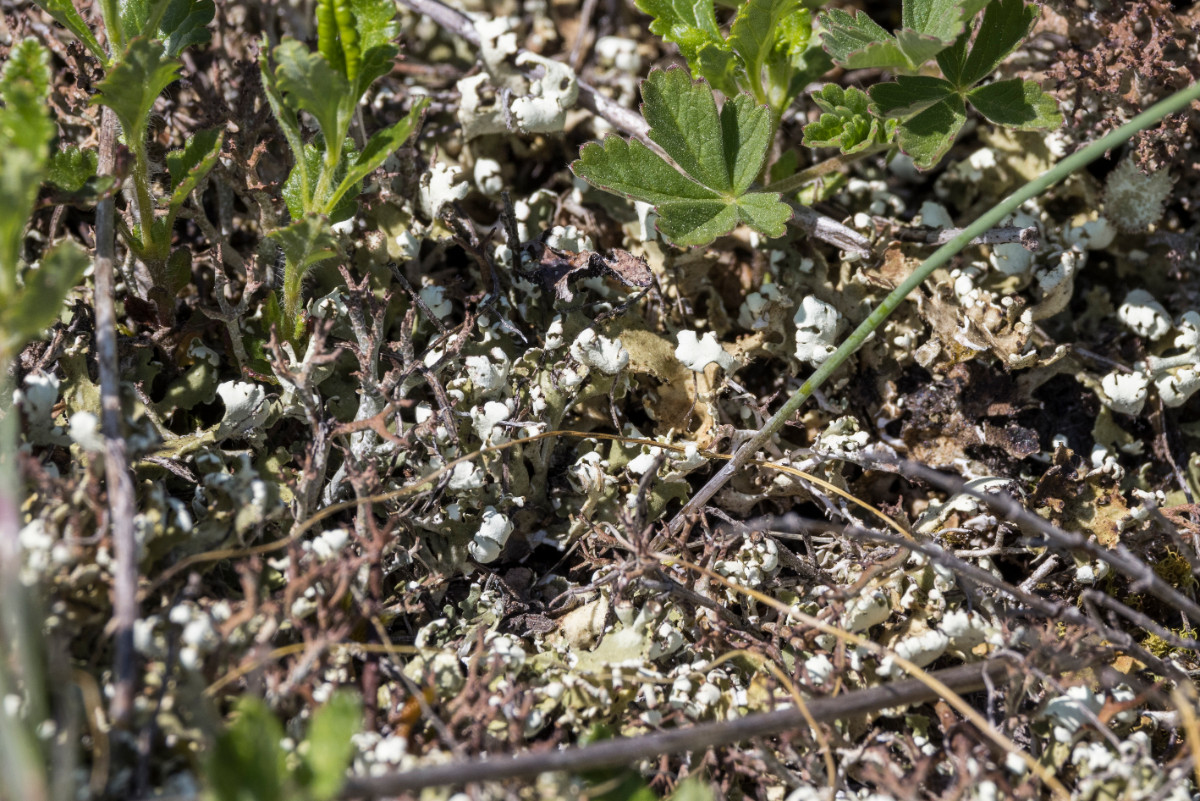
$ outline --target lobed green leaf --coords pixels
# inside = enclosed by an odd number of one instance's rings
[[[374,81],[390,72],[399,51],[392,42],[401,33],[395,18],[396,10],[392,0],[349,0],[355,22],[358,45],[362,55],[354,82],[358,99],[363,96]]]
[[[684,176],[666,161],[638,140],[627,141],[616,135],[609,135],[600,143],[588,143],[581,150],[580,159],[572,164],[572,170],[578,175],[599,188],[658,206],[683,201],[722,201],[721,195]]]
[[[110,69],[103,81],[97,86],[98,92],[91,102],[105,105],[112,109],[122,126],[128,146],[132,149],[142,149],[150,114],[158,97],[164,89],[176,80],[181,66],[179,61],[166,55],[161,45],[149,39],[139,37],[130,41],[120,61]]]
[[[275,72],[275,85],[282,94],[284,102],[293,107],[307,111],[315,118],[328,148],[338,148],[347,133],[357,101],[351,94],[351,88],[345,77],[333,68],[321,54],[310,52],[306,46],[296,40],[286,40],[275,48],[274,54],[277,65]]]
[[[85,149],[72,145],[56,153],[52,154],[47,165],[46,180],[63,190],[73,193],[78,192],[91,180],[95,177],[98,169],[98,154],[95,150]]]
[[[952,42],[963,33],[966,23],[988,4],[988,0],[905,0],[902,4],[902,28],[946,43]]]
[[[894,37],[863,12],[849,13],[840,9],[830,9],[821,13],[821,37],[824,47],[836,64],[850,69],[869,68],[908,67],[907,58],[899,49]]]
[[[916,113],[956,93],[954,85],[943,79],[930,76],[899,76],[895,82],[877,84],[868,90],[872,103],[872,111],[881,116],[902,118]]]
[[[1010,79],[981,86],[968,93],[967,97],[972,106],[993,123],[1023,130],[1056,128],[1062,124],[1063,118],[1054,99],[1046,93],[1034,82],[1020,79]]]
[[[1039,7],[1032,5],[1026,5],[1024,0],[995,0],[988,4],[968,56],[958,69],[954,63],[943,64],[939,58],[939,64],[947,78],[961,88],[973,86],[996,70],[1000,65],[1029,35],[1039,15]],[[969,34],[969,29],[962,37],[964,43]]]
[[[89,263],[88,255],[71,240],[63,240],[45,252],[37,266],[25,272],[23,289],[15,296],[0,305],[0,330],[9,341],[2,345],[9,353],[14,345],[18,347],[30,338],[39,336],[58,319],[68,292],[77,285]]]
[[[966,120],[966,107],[961,97],[956,94],[947,97],[899,124],[897,131],[897,142],[903,152],[909,155],[918,167],[927,169],[935,165],[950,148]]]
[[[730,100],[718,111],[712,89],[704,82],[692,82],[682,70],[674,68],[664,71],[655,69],[643,83],[643,113],[650,124],[649,136],[681,168],[682,172],[637,140],[628,141],[609,135],[602,144],[590,143],[581,150],[580,158],[571,165],[575,173],[599,188],[655,205],[659,215],[658,229],[668,240],[680,245],[702,245],[729,231],[743,221],[768,236],[781,236],[792,211],[777,193],[747,191],[764,164],[772,133],[770,111],[743,95]]]
[[[921,169],[931,167],[949,148],[965,120],[965,102],[969,102],[991,122],[1021,129],[1047,128],[1061,124],[1062,119],[1054,100],[1033,83],[1016,79],[1001,81],[975,88],[971,87],[995,70],[1029,33],[1038,15],[1037,7],[1025,6],[1024,0],[993,0],[987,5],[977,34],[968,23],[953,44],[937,54],[938,64],[946,79],[927,76],[898,76],[895,82],[876,85],[869,90],[873,114],[900,119],[897,142]],[[965,11],[972,11],[973,5],[962,6]]]
[[[867,94],[854,87],[843,88],[836,84],[828,84],[811,96],[813,100],[823,112],[819,119],[804,127],[803,145],[810,147],[837,147],[845,155],[859,152],[874,144],[888,141],[895,126],[894,121],[889,124],[870,112],[870,100]]]
[[[822,44],[836,63],[847,68],[882,68],[904,73],[915,73],[920,66],[954,43],[966,30],[967,24],[986,4],[988,0],[904,0],[902,7],[902,27],[892,35],[862,12],[852,15],[837,9],[821,12]]]
[[[715,15],[714,3],[710,0],[635,0],[638,9],[654,18],[650,25],[650,31],[661,38],[678,46],[682,55],[694,69],[700,50],[706,46],[711,46],[729,53],[730,49],[720,31]]]

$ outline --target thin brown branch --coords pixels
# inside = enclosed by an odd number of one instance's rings
[[[413,769],[387,775],[351,778],[341,793],[343,799],[389,796],[435,786],[457,785],[533,776],[550,771],[576,772],[632,764],[652,756],[697,751],[808,728],[800,709],[790,708],[631,738],[617,738],[592,745],[510,757],[495,757]],[[807,703],[809,713],[818,724],[853,718],[882,709],[928,702],[938,697],[925,683],[912,679],[847,693],[838,697],[813,699]],[[978,690],[1010,673],[1016,667],[1008,659],[997,659],[943,670],[930,674],[959,694]],[[1061,665],[1051,671],[1057,673],[1076,666]]]
[[[133,636],[138,613],[137,586],[139,577],[134,522],[136,511],[134,490],[123,432],[123,421],[120,399],[120,372],[117,353],[114,268],[115,260],[115,206],[113,196],[108,196],[98,204],[96,216],[95,298],[97,360],[101,387],[102,429],[105,441],[105,469],[115,563],[113,581],[113,618],[115,649],[114,667],[115,689],[109,711],[112,725],[127,725],[132,713],[136,670]],[[112,111],[106,107],[103,111],[98,172],[102,175],[112,175],[114,165],[117,122]]]
[[[821,240],[847,251],[863,256],[871,255],[870,242],[863,235],[836,221],[817,212],[811,208],[797,203],[791,203],[794,215],[790,223],[800,228],[813,237]]]
[[[1093,559],[1105,562],[1132,582],[1133,592],[1150,594],[1171,608],[1179,610],[1193,620],[1200,620],[1200,604],[1185,596],[1155,573],[1152,566],[1132,553],[1125,545],[1118,543],[1110,549],[1102,546],[1083,534],[1064,530],[1035,514],[1007,495],[981,492],[969,486],[960,479],[946,475],[918,463],[903,461],[898,464],[903,474],[920,478],[947,492],[968,494],[1027,529],[1037,532],[1045,541],[1039,544],[1069,551],[1082,551]]]

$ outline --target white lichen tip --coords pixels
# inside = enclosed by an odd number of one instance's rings
[[[1120,413],[1134,415],[1140,413],[1148,396],[1148,381],[1145,375],[1140,373],[1124,373],[1115,372],[1105,375],[1101,382],[1101,388],[1106,398],[1106,405],[1113,410]]]
[[[796,328],[795,340],[797,348],[796,353],[797,359],[817,366],[824,362],[836,349],[837,336],[841,326],[841,317],[833,306],[813,296],[806,296],[792,318]]]
[[[737,360],[723,349],[713,332],[706,332],[702,338],[698,338],[696,332],[689,330],[682,330],[677,335],[678,346],[675,351],[675,357],[689,369],[695,372],[703,372],[709,364],[715,363],[727,372],[732,372],[737,365]]]
[[[581,332],[571,346],[570,354],[583,365],[607,375],[616,375],[628,366],[630,357],[619,339],[610,340],[596,333],[594,329],[588,328]]]
[[[475,560],[481,563],[488,563],[497,559],[504,545],[514,529],[512,522],[502,513],[491,506],[487,506],[481,516],[480,525],[472,540],[468,545],[468,551]]]
[[[1131,330],[1138,335],[1154,340],[1159,339],[1171,329],[1171,319],[1164,307],[1145,289],[1134,289],[1128,293],[1118,311],[1118,318]]]
[[[443,207],[466,197],[469,187],[466,181],[461,179],[461,170],[456,166],[439,162],[434,164],[422,175],[419,183],[418,198],[422,211],[432,219],[437,219],[440,215]]]

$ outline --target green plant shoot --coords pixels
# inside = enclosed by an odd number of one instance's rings
[[[677,45],[688,63],[694,77],[703,78],[728,97],[747,92],[759,104],[769,106],[776,121],[807,84],[828,70],[831,62],[815,41],[811,13],[797,0],[748,0],[740,4],[727,35],[723,34],[717,21],[714,3],[709,0],[637,0],[636,7],[655,18],[650,27],[651,32]]]
[[[296,767],[289,767],[288,753],[280,745],[284,737],[283,727],[263,701],[249,695],[239,701],[233,722],[217,739],[206,769],[210,801],[283,801],[287,799],[302,799],[306,801],[329,801],[337,797],[354,752],[352,736],[360,730],[362,723],[361,702],[356,694],[348,691],[337,691],[314,713],[307,740],[298,750],[302,756]]]
[[[50,250],[37,267],[21,273],[20,266],[24,231],[49,164],[49,147],[56,130],[46,108],[50,82],[49,54],[44,47],[32,39],[26,39],[15,45],[0,77],[0,202],[0,368],[6,376],[8,363],[28,340],[41,334],[59,315],[65,295],[77,282],[87,263],[86,256],[72,243],[63,243]]]
[[[391,42],[398,35],[391,0],[317,0],[318,46],[316,53],[298,41],[286,40],[272,51],[273,71],[264,55],[260,62],[265,92],[281,130],[292,151],[295,163],[282,191],[292,222],[269,235],[284,252],[285,266],[282,293],[268,304],[268,321],[279,322],[286,336],[294,342],[304,333],[300,316],[302,280],[309,268],[336,254],[336,245],[328,226],[350,217],[356,209],[353,200],[361,190],[362,181],[410,138],[428,101],[424,97],[416,102],[406,117],[373,135],[359,153],[348,137],[356,109],[374,81],[388,72],[399,50]],[[315,142],[305,142],[299,112],[310,114],[320,132]]]
[[[1063,123],[1054,100],[1031,81],[1014,78],[980,85],[1028,35],[1038,17],[1039,9],[1020,0],[993,0],[985,5],[979,0],[904,0],[902,29],[890,34],[862,13],[853,16],[836,9],[821,14],[822,40],[836,64],[849,68],[883,68],[898,74],[895,81],[870,87],[870,115],[897,120],[897,144],[921,169],[934,166],[948,150],[965,122],[968,103],[992,123],[1021,130],[1048,129]],[[935,58],[943,77],[913,74],[929,60]],[[823,120],[806,128],[805,135],[817,140],[830,124]],[[973,42],[974,18],[981,7],[985,11]],[[862,128],[866,118],[856,109],[854,127]]]
[[[158,191],[147,149],[149,119],[158,96],[178,79],[182,65],[177,56],[187,46],[207,42],[211,35],[206,27],[216,13],[212,0],[104,0],[100,6],[111,53],[104,51],[70,0],[37,0],[38,4],[73,33],[103,65],[106,71],[91,102],[110,107],[120,124],[124,140],[133,157],[130,174],[132,188],[131,219],[118,221],[122,237],[140,264],[132,279],[139,295],[155,304],[160,320],[167,323],[174,317],[174,298],[191,278],[191,256],[185,248],[172,253],[171,243],[174,221],[189,195],[200,186],[216,162],[223,144],[223,134],[215,130],[198,133],[187,141],[183,149],[167,154],[167,185]],[[95,155],[57,155],[52,163],[51,181],[74,192],[95,177]]]

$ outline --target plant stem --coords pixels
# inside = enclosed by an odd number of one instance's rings
[[[136,593],[138,578],[138,556],[134,525],[136,505],[123,432],[114,294],[115,226],[114,199],[110,194],[98,203],[96,220],[95,299],[97,362],[100,376],[102,429],[105,440],[105,466],[112,545],[115,562],[113,579],[114,667],[114,694],[111,700],[109,714],[113,725],[126,726],[132,718],[136,667],[132,632],[138,616]],[[104,107],[102,115],[99,174],[108,175],[113,172],[117,121],[112,109]]]
[[[118,7],[116,0],[101,0],[101,13],[108,41],[109,56],[111,61],[115,61],[125,49],[126,44],[121,26]]]
[[[154,218],[154,207],[150,192],[149,167],[144,141],[131,144],[130,149],[134,157],[132,175],[138,218],[140,247],[144,254],[152,254],[155,260],[166,259],[160,248],[160,243],[155,241]],[[157,283],[162,277],[155,275],[154,279]],[[169,232],[168,241],[164,244],[169,252]]]
[[[857,161],[890,148],[891,143],[880,143],[849,155],[836,155],[791,176],[769,184],[764,187],[764,191],[786,194],[795,191],[829,173],[843,168]]]
[[[1125,124],[1062,160],[1043,175],[1029,182],[1000,202],[927,258],[910,276],[887,296],[843,343],[802,385],[756,435],[742,445],[733,456],[679,511],[668,526],[673,531],[680,531],[688,519],[698,513],[702,506],[776,434],[804,403],[873,333],[913,290],[917,288],[932,272],[945,264],[973,239],[1000,223],[1003,218],[1014,212],[1025,202],[1041,194],[1068,176],[1124,142],[1138,132],[1155,124],[1164,117],[1181,110],[1200,98],[1200,83],[1195,83],[1152,106]]]

